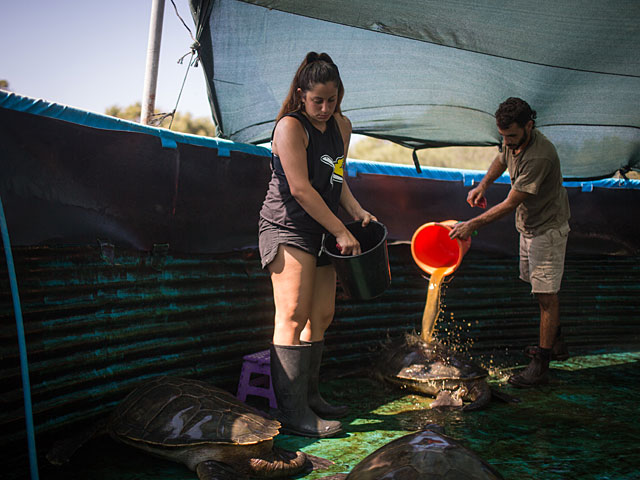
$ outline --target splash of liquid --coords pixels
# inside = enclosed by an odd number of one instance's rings
[[[429,342],[431,339],[437,318],[440,312],[440,301],[441,285],[448,267],[441,267],[443,268],[438,268],[430,275],[427,298],[422,320],[422,330],[421,337],[424,342]]]

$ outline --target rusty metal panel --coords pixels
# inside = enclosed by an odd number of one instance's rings
[[[94,246],[17,248],[14,253],[27,339],[36,429],[45,446],[53,433],[103,415],[138,382],[155,375],[168,374],[198,377],[234,392],[243,355],[267,348],[272,334],[273,308],[271,285],[254,249],[214,255],[183,255],[171,253],[166,245],[159,245],[151,252],[121,250],[107,244]],[[473,247],[454,276],[444,285],[443,310],[437,326],[439,337],[458,343],[471,354],[520,360],[518,350],[537,339],[538,307],[524,283],[517,279],[517,258],[474,252]],[[637,314],[640,292],[640,270],[637,257],[569,257],[560,301],[562,320],[569,347],[580,351],[611,350],[640,347],[640,319]],[[335,322],[327,333],[324,372],[350,372],[374,360],[374,351],[386,338],[419,329],[427,291],[427,281],[412,260],[407,243],[389,246],[392,284],[382,296],[368,301],[351,301],[338,290]],[[5,263],[0,263],[0,379],[1,383],[0,446],[24,445],[24,418],[15,325]]]

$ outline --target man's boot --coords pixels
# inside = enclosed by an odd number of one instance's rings
[[[311,409],[319,416],[325,418],[339,418],[343,417],[348,413],[349,407],[345,405],[337,406],[331,405],[322,398],[319,388],[319,373],[324,345],[324,340],[314,342],[302,342],[311,345],[311,355],[309,372],[308,402]]]
[[[341,431],[341,423],[337,421],[324,420],[316,415],[308,405],[309,368],[312,347],[308,345],[271,345],[270,353],[271,377],[278,406],[276,417],[282,424],[282,433],[318,438],[334,436]]]
[[[537,352],[536,352],[528,366],[521,372],[510,377],[507,381],[512,385],[522,388],[527,388],[548,383],[548,375],[549,365],[550,349],[543,349],[539,347]]]
[[[562,335],[558,335],[555,339],[551,351],[550,356],[550,360],[565,360],[570,357],[567,346]],[[539,351],[540,347],[536,346],[527,346],[524,351],[525,355],[531,358],[533,358],[538,351]]]

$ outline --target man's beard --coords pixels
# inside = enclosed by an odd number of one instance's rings
[[[517,150],[528,141],[529,137],[529,136],[526,130],[525,130],[521,139],[515,146],[507,145],[507,147],[514,151]]]

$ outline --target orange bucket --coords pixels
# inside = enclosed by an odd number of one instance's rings
[[[464,240],[450,238],[449,234],[452,228],[457,222],[456,220],[448,220],[441,222],[432,222],[424,224],[414,232],[411,242],[411,252],[414,260],[421,269],[430,275],[437,269],[442,268],[446,268],[444,275],[448,275],[452,273],[457,269],[461,262],[463,257],[470,248],[471,241],[470,237]]]

